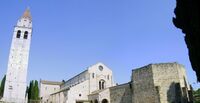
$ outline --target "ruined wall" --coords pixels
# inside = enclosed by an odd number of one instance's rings
[[[179,88],[178,86],[181,85],[177,83],[179,83],[178,72],[177,67],[176,69],[176,64],[168,63],[164,63],[166,64],[156,64],[152,65],[153,74],[154,84],[158,89],[157,89],[159,93],[160,102],[163,103],[173,102],[175,103],[177,97],[177,101],[181,100],[179,99],[180,95],[174,92],[177,90],[177,93]]]
[[[133,70],[132,75],[133,86],[132,92],[133,90],[133,97],[132,95],[133,101],[132,103],[144,103],[148,101],[148,103],[186,103],[189,101],[189,97],[188,90],[190,90],[187,79],[184,67],[181,65],[177,63],[161,63],[157,64],[151,64],[144,67]]]
[[[154,85],[158,88],[160,100],[161,103],[177,103],[181,102],[182,103],[186,103],[188,100],[188,90],[189,88],[187,78],[185,72],[185,70],[183,66],[177,63],[161,63],[157,64],[153,64],[152,67],[154,83]]]
[[[116,86],[110,88],[110,103],[132,103],[132,95],[131,84],[129,83],[125,83],[127,84],[124,84]]]
[[[133,90],[132,88],[133,93],[132,98],[132,103],[147,103],[148,100],[148,103],[157,103],[161,102],[159,100],[158,91],[157,93],[156,89],[154,85],[153,78],[152,68],[151,65],[149,65],[147,66],[133,70],[132,74],[132,78],[133,84],[132,86]]]

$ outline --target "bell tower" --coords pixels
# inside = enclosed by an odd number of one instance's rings
[[[17,25],[14,28],[11,46],[10,51],[7,68],[6,79],[4,91],[4,95],[3,97],[4,101],[8,102],[23,103],[27,101],[25,101],[27,82],[27,75],[28,63],[30,46],[31,42],[32,32],[32,20],[29,8],[24,12],[24,13],[21,18],[17,21]]]

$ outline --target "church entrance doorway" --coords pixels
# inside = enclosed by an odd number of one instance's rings
[[[102,102],[103,103],[108,103],[108,100],[107,99],[103,99]]]
[[[98,101],[99,100],[95,99],[94,103],[98,103]]]

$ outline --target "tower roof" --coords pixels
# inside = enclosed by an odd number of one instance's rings
[[[22,17],[23,18],[27,18],[31,20],[32,20],[31,13],[30,14],[30,10],[31,9],[27,8]]]

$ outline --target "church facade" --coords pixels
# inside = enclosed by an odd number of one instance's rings
[[[70,79],[60,85],[60,90],[51,94],[48,101],[53,103],[77,103],[88,102],[90,103],[90,100],[88,100],[88,95],[93,93],[96,92],[103,91],[108,88],[111,87],[115,86],[115,84],[113,80],[113,75],[111,69],[110,69],[105,65],[102,63],[98,63],[89,67],[84,71]],[[104,98],[98,98],[100,99],[104,99],[108,100],[110,98],[105,96],[104,94]],[[47,101],[43,101],[46,102],[48,102]]]
[[[3,100],[7,102],[23,103],[27,101],[25,101],[26,96],[27,78],[27,73],[29,54],[31,40],[32,30],[32,20],[29,9],[27,9],[24,13],[22,17],[17,21],[17,25],[14,28],[14,30],[12,40],[9,57],[7,68],[6,78],[4,91]]]
[[[192,102],[192,91],[190,86],[188,83],[186,74],[185,69],[181,64],[175,63],[168,63],[150,64],[141,68],[137,68],[133,70],[130,82],[123,84],[119,85],[115,85],[111,69],[110,69],[102,63],[97,63],[87,69],[81,73],[68,80],[63,82],[60,86],[60,88],[58,91],[50,93],[48,98],[46,101],[42,100],[43,103],[146,103],[148,100],[148,103],[188,103]]]

